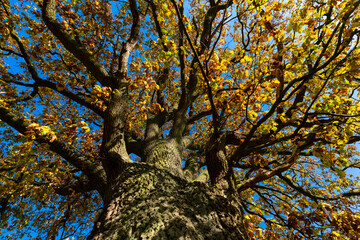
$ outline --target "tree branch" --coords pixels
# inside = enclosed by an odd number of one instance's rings
[[[106,178],[104,170],[101,166],[96,166],[93,162],[89,160],[89,157],[84,156],[77,152],[73,147],[69,146],[62,142],[57,140],[52,141],[44,137],[40,136],[36,136],[36,141],[40,143],[45,143],[49,145],[49,149],[54,152],[58,154],[63,158],[69,163],[74,166],[80,170],[88,177],[90,181],[96,183],[98,189],[102,190],[106,182]],[[17,116],[6,108],[0,105],[0,119],[16,130],[21,134],[25,134],[30,123],[24,119]]]
[[[189,80],[186,88],[182,89],[179,107],[176,113],[173,127],[170,133],[170,135],[177,137],[181,136],[186,125],[187,119],[186,121],[185,114],[187,113],[186,109],[190,106],[193,100],[192,97],[193,93],[197,90],[196,87],[198,79],[196,67],[195,63],[197,63],[199,67],[201,73],[207,85],[208,99],[210,103],[211,107],[211,112],[214,123],[214,132],[218,132],[218,115],[213,99],[213,95],[212,90],[209,84],[210,83],[206,73],[203,65],[200,60],[200,56],[209,48],[211,41],[210,37],[211,35],[212,24],[218,12],[222,10],[226,9],[233,4],[231,0],[227,3],[222,5],[216,5],[209,8],[206,13],[203,24],[204,28],[201,34],[200,46],[199,51],[195,48],[195,46],[191,40],[189,33],[187,32],[185,24],[182,19],[182,15],[177,4],[175,0],[171,0],[176,12],[179,23],[179,28],[183,31],[190,46],[191,50],[194,55],[194,59],[192,60]]]
[[[289,169],[295,163],[299,156],[301,152],[302,151],[310,146],[311,146],[314,141],[315,136],[314,134],[310,136],[304,144],[297,147],[293,150],[292,154],[286,162],[277,167],[273,168],[273,169],[262,172],[251,178],[241,183],[237,190],[239,193],[251,187],[257,183],[263,181],[281,173]]]
[[[114,87],[113,79],[105,69],[85,48],[68,33],[66,31],[61,24],[57,22],[56,17],[56,0],[44,0],[42,8],[42,18],[49,29],[54,35],[63,45],[64,47],[76,57],[99,82],[105,86]]]
[[[127,73],[128,61],[130,54],[133,50],[138,41],[140,28],[142,19],[137,8],[136,0],[129,0],[130,9],[132,14],[132,18],[133,20],[131,28],[130,36],[127,41],[122,44],[119,57],[119,69],[117,74],[120,76],[120,81],[122,81],[124,77],[125,77]],[[120,84],[122,83],[118,80],[115,87],[118,88]]]
[[[82,193],[89,192],[95,190],[94,185],[92,182],[88,181],[89,182],[84,182],[79,180],[79,181],[74,184],[71,184],[65,185],[55,188],[55,192],[60,195],[65,196],[67,196],[76,193]]]
[[[31,85],[33,86],[36,91],[39,87],[46,87],[51,89],[55,91],[85,107],[93,111],[97,114],[102,117],[104,117],[104,115],[103,111],[91,103],[82,98],[65,88],[60,89],[57,84],[41,78],[39,76],[21,40],[16,33],[12,29],[11,36],[17,43],[23,58],[25,61],[29,72],[35,82],[35,83]]]
[[[360,192],[354,192],[356,191],[342,193],[334,197],[324,197],[316,195],[301,187],[296,185],[288,178],[279,173],[277,176],[281,179],[289,186],[299,193],[303,195],[308,197],[316,202],[318,201],[316,200],[325,200],[323,201],[332,200],[337,200],[343,197],[349,197],[360,196]]]
[[[122,44],[118,60],[118,64],[119,68],[115,75],[116,77],[108,106],[105,113],[103,133],[103,139],[101,147],[101,154],[104,168],[107,173],[108,177],[115,176],[119,169],[123,167],[125,162],[131,162],[128,154],[126,151],[126,146],[124,132],[126,117],[126,108],[128,105],[128,92],[127,73],[129,56],[134,49],[138,41],[141,22],[142,18],[137,8],[136,0],[129,0],[129,4],[133,22],[132,23],[130,36],[127,41]]]

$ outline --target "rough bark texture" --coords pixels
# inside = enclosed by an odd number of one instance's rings
[[[242,222],[242,213],[239,204],[235,201],[230,200],[205,184],[197,182],[189,182],[172,174],[166,170],[142,163],[130,164],[117,180],[110,190],[102,212],[87,240],[148,239],[247,239]]]
[[[146,158],[145,162],[153,165],[157,167],[162,169],[166,169],[176,176],[180,177],[184,177],[184,174],[182,170],[181,161],[181,154],[183,150],[181,146],[177,142],[175,139],[169,139],[153,141],[147,144],[145,151],[145,158]]]

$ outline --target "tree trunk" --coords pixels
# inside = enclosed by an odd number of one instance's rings
[[[190,182],[172,174],[167,170],[143,163],[130,163],[119,176],[115,183],[108,189],[105,199],[103,211],[96,222],[88,240],[152,239],[240,239],[248,239],[242,221],[242,211],[237,200],[228,198],[215,189],[210,187],[203,183],[195,182]]]

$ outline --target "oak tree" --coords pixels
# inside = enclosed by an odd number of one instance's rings
[[[360,138],[360,47],[360,0],[240,0],[130,0],[126,1],[96,0],[0,0],[0,120],[1,133],[0,166],[0,219],[4,238],[64,239],[68,237],[99,239],[360,239],[359,178],[350,174],[360,167],[356,145]]]

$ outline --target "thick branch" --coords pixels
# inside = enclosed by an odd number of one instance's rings
[[[47,143],[50,150],[58,154],[63,158],[69,163],[74,166],[80,170],[92,181],[97,184],[98,189],[104,188],[103,187],[106,182],[106,178],[104,170],[101,166],[97,166],[93,163],[86,157],[77,152],[73,147],[68,146],[64,143],[57,140],[51,141],[45,137],[37,136],[35,140],[40,143]],[[1,106],[0,107],[0,119],[19,132],[23,134],[27,131],[27,129],[30,124],[24,119],[17,116],[6,108]]]
[[[44,0],[42,10],[42,18],[49,29],[54,35],[64,46],[67,50],[73,54],[76,58],[80,60],[91,74],[103,85],[113,87],[112,79],[108,72],[105,69],[88,51],[65,30],[61,24],[57,22],[56,17],[56,0]]]
[[[204,117],[211,115],[212,110],[207,110],[202,112],[201,112],[195,115],[190,117],[187,122],[187,124],[192,124],[201,119]]]
[[[137,43],[139,37],[139,33],[141,25],[141,17],[137,8],[136,0],[129,0],[130,10],[131,10],[133,22],[131,28],[130,36],[127,41],[122,44],[119,57],[119,69],[118,73],[120,76],[120,80],[126,76],[128,64],[128,60],[131,52],[132,52],[134,48]],[[119,80],[118,82],[116,85],[119,85]],[[114,86],[117,87],[119,86]]]
[[[144,152],[143,141],[136,136],[129,133],[125,132],[125,137],[126,149],[129,154],[133,153],[140,157],[140,158],[143,157]]]
[[[232,5],[232,1],[223,5],[217,5],[210,7],[206,13],[203,24],[204,28],[201,34],[201,47],[197,50],[194,45],[187,30],[182,18],[182,14],[175,0],[171,0],[176,12],[178,19],[179,23],[179,27],[185,35],[187,39],[194,57],[191,64],[191,69],[188,83],[186,87],[182,89],[182,91],[178,110],[175,115],[174,124],[172,129],[170,135],[177,137],[181,136],[186,125],[187,120],[185,116],[188,108],[192,102],[195,98],[193,96],[195,91],[197,90],[196,87],[198,79],[198,71],[196,68],[196,62],[198,64],[201,74],[207,84],[208,93],[208,97],[211,107],[211,113],[213,118],[214,124],[214,129],[217,133],[218,123],[218,115],[213,99],[213,95],[205,69],[203,65],[200,60],[200,56],[209,48],[211,42],[212,28],[212,24],[218,12],[227,8]]]
[[[103,117],[103,111],[91,103],[82,98],[68,90],[64,88],[61,88],[64,90],[59,90],[58,85],[47,80],[42,79],[39,75],[28,54],[23,43],[19,37],[16,33],[15,30],[12,30],[10,35],[16,42],[19,48],[21,53],[21,57],[25,60],[27,68],[32,78],[35,82],[34,84],[27,85],[25,86],[32,87],[35,89],[34,93],[38,93],[38,87],[46,87],[51,89],[55,91],[85,107],[89,109],[94,111],[98,115]],[[12,82],[16,84],[22,84],[20,83]]]
[[[136,0],[129,0],[129,3],[133,21],[130,35],[127,41],[122,44],[119,57],[119,69],[116,74],[116,78],[108,107],[105,113],[104,123],[103,138],[101,149],[101,154],[103,157],[103,165],[109,178],[116,177],[119,171],[124,165],[123,163],[131,161],[127,152],[126,147],[124,130],[126,118],[126,108],[128,104],[127,72],[129,56],[134,49],[138,40],[141,23],[141,17],[137,8]]]
[[[39,87],[46,87],[51,89],[72,100],[81,105],[94,112],[98,115],[102,117],[104,117],[104,111],[100,109],[95,105],[76,94],[65,88],[61,87],[54,83],[47,80],[45,80],[41,79],[36,82],[37,83]]]

